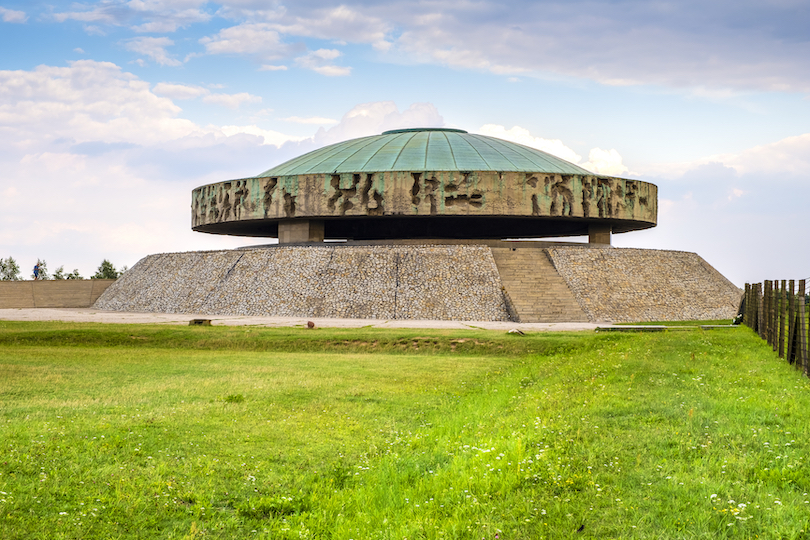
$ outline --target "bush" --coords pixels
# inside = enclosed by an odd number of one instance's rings
[[[11,256],[6,259],[0,258],[0,280],[7,281],[16,281],[21,279],[20,269],[16,261]]]
[[[83,279],[78,270],[79,269],[75,269],[69,273],[64,273],[64,266],[60,266],[53,274],[53,280],[79,280]]]
[[[122,274],[124,269],[120,272],[116,270],[115,266],[108,260],[104,259],[91,279],[116,279]]]

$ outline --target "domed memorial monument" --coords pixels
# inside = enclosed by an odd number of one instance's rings
[[[733,317],[741,291],[694,253],[657,250],[611,248],[611,235],[657,226],[657,186],[642,181],[598,175],[541,151],[510,142],[454,129],[399,129],[323,147],[276,166],[256,176],[210,184],[192,190],[192,229],[206,233],[278,238],[279,244],[218,251],[158,254],[145,257],[106,290],[94,306],[99,309],[200,314],[391,319],[498,320],[520,322],[573,322],[713,319]],[[588,234],[589,243],[551,242],[538,239]]]
[[[424,238],[439,239],[498,239],[588,235],[592,243],[610,244],[610,234],[648,228],[657,225],[657,187],[645,182],[598,175],[542,151],[503,140],[455,129],[426,128],[393,130],[378,135],[341,142],[297,157],[251,178],[226,181],[199,187],[193,191],[192,228],[199,232],[279,238],[280,243],[321,241],[325,239],[388,240]]]

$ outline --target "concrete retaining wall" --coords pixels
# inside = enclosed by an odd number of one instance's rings
[[[0,308],[59,308],[90,307],[115,280],[46,280],[42,281],[0,281]]]
[[[327,246],[276,247],[245,250],[157,254],[142,259],[100,297],[94,307],[107,310],[238,315],[390,319],[486,320],[509,320],[497,268],[489,248],[481,245]]]

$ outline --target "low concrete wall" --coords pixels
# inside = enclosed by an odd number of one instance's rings
[[[489,247],[476,245],[343,246],[283,246],[244,250],[158,254],[142,259],[100,297],[94,307],[107,310],[198,314],[388,319],[477,320],[496,321],[509,319],[498,271]]]
[[[44,280],[42,281],[0,281],[0,308],[63,308],[86,307],[92,306],[105,290],[117,280]]]

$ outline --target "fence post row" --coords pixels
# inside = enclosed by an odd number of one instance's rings
[[[786,280],[781,280],[780,285],[779,319],[778,338],[778,354],[780,358],[785,358],[785,336],[786,308],[787,299],[786,292]]]
[[[743,323],[753,330],[777,352],[780,358],[784,358],[807,376],[810,376],[810,363],[807,351],[808,322],[805,296],[806,280],[789,280],[774,281],[766,280],[761,283],[745,284],[743,319]]]

